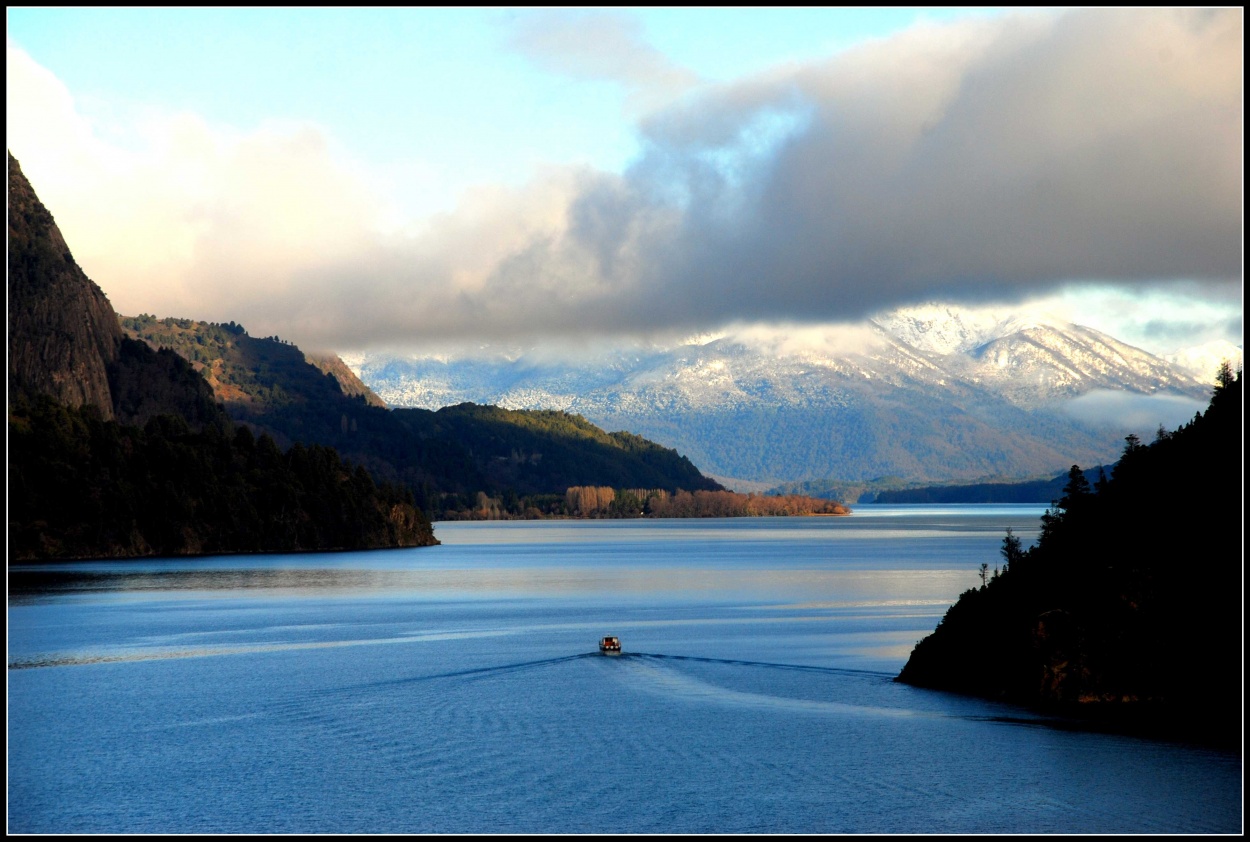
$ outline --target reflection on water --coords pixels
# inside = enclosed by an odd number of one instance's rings
[[[671,569],[586,569],[571,573],[567,568],[468,569],[461,570],[355,570],[315,569],[171,570],[144,573],[43,570],[32,569],[9,572],[10,603],[17,605],[45,599],[59,599],[85,594],[163,592],[227,592],[235,595],[264,590],[267,595],[344,595],[354,593],[405,593],[417,598],[439,598],[450,595],[543,595],[548,597],[593,594],[635,595],[716,591],[809,599],[797,606],[845,607],[875,605],[944,605],[953,588],[968,584],[969,571],[889,571],[873,573],[859,571]],[[884,601],[868,598],[885,593]]]

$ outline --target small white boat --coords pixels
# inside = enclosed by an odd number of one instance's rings
[[[599,651],[605,655],[621,655],[621,645],[618,637],[612,636],[604,636],[599,643]]]

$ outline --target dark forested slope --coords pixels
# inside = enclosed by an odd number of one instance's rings
[[[332,448],[293,446],[283,453],[267,435],[256,439],[246,427],[227,432],[213,427],[197,432],[176,416],[160,415],[141,427],[104,420],[95,407],[67,407],[45,396],[15,400],[9,415],[9,555],[14,560],[187,555],[218,553],[359,549],[437,544],[430,523],[413,504],[410,494],[390,486],[378,487],[363,467],[350,468]]]
[[[1004,570],[981,587],[964,593],[932,634],[918,643],[898,680],[915,685],[990,696],[1088,714],[1116,724],[1130,724],[1237,745],[1241,744],[1243,545],[1242,375],[1224,368],[1208,409],[1187,425],[1145,446],[1132,436],[1111,477],[1091,485],[1074,465],[1062,498],[1045,514],[1039,544],[1024,551],[1010,534],[1003,543]]]

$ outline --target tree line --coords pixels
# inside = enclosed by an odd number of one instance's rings
[[[247,427],[192,430],[182,417],[159,415],[140,427],[104,420],[96,407],[69,408],[46,396],[18,395],[9,408],[9,553],[12,560],[186,555],[417,546],[437,543],[427,520],[404,488],[376,483],[363,467],[347,465],[331,447],[295,445],[284,453],[268,435],[255,436]]]
[[[466,495],[443,507],[445,519],[474,520],[563,518],[613,519],[618,518],[691,518],[832,515],[850,514],[849,508],[835,501],[795,495],[778,496],[702,490],[673,492],[663,489],[615,488],[608,486],[571,486],[562,494],[520,495],[511,490],[495,497],[479,491],[470,500]]]

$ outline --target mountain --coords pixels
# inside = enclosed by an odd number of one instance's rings
[[[103,419],[141,425],[162,414],[178,415],[195,429],[229,427],[229,421],[205,382],[177,354],[157,352],[124,336],[116,315],[101,289],[77,265],[51,214],[47,211],[22,173],[18,162],[9,155],[8,278],[9,372],[8,395],[11,404],[20,396],[44,395],[70,407],[93,407]]]
[[[9,155],[8,280],[9,338],[8,434],[8,558],[36,562],[53,559],[418,546],[436,543],[428,520],[398,488],[377,486],[365,470],[346,466],[332,449],[295,447],[282,454],[268,436],[255,439],[247,429],[236,430],[205,379],[181,356],[124,336],[117,317],[103,293],[76,264],[53,218]]]
[[[202,374],[234,420],[286,446],[297,441],[332,447],[352,462],[366,466],[377,477],[412,489],[419,506],[438,515],[473,509],[476,495],[564,495],[570,487],[585,486],[696,491],[721,489],[718,483],[702,475],[692,462],[675,451],[626,432],[608,433],[580,417],[557,411],[512,410],[466,402],[438,410],[384,408],[336,356],[308,357],[298,347],[274,337],[255,338],[239,325],[140,315],[121,319],[126,335],[182,356]]]
[[[1208,390],[1207,380],[1214,376],[1218,361],[1201,381],[1172,364],[1090,328],[1068,323],[1042,313],[993,318],[952,307],[930,305],[923,307],[905,308],[877,317],[876,322],[896,338],[921,351],[932,355],[954,372],[1007,398],[1015,405],[1031,409],[1044,408],[1066,398],[1076,397],[1097,389],[1128,390],[1143,394],[1171,391],[1201,400]]]
[[[324,374],[333,377],[338,384],[342,393],[350,397],[362,397],[368,405],[386,409],[386,403],[368,388],[346,364],[337,355],[324,353],[305,353],[305,360]]]
[[[1092,465],[1112,462],[1126,432],[1124,407],[1113,406],[1115,424],[1099,424],[1094,416],[1108,396],[1127,395],[1186,418],[1202,406],[1205,386],[1178,367],[1091,329],[1040,316],[998,319],[932,306],[896,311],[859,327],[753,331],[707,337],[673,347],[640,346],[585,356],[575,362],[551,362],[534,352],[456,357],[370,353],[345,358],[364,383],[391,405],[433,407],[469,400],[514,408],[548,408],[574,412],[601,426],[626,429],[682,451],[705,471],[732,486],[737,480],[775,484],[835,479],[854,483],[892,476],[914,483],[1050,477],[1074,463]]]
[[[1026,549],[1008,532],[1002,548],[1004,568],[960,596],[931,635],[918,643],[897,680],[918,686],[988,696],[1094,718],[1113,727],[1145,728],[1173,736],[1206,738],[1239,750],[1242,724],[1243,502],[1241,498],[1243,436],[1242,375],[1224,368],[1205,413],[1147,446],[1131,439],[1110,477],[1092,485],[1078,471],[1071,471],[1058,504],[1044,516],[1038,545]]]

